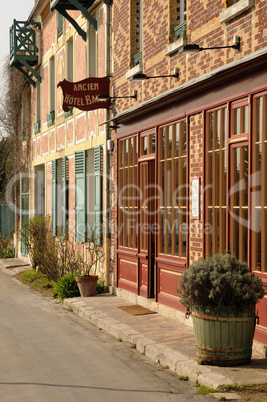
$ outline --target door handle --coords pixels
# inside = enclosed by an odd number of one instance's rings
[[[148,260],[148,255],[140,254],[138,254],[138,257]]]

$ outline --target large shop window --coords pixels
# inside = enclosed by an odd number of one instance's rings
[[[186,242],[187,236],[187,155],[186,128],[186,121],[182,120],[159,129],[158,181],[159,201],[159,221],[158,252],[161,254],[170,255],[185,258],[187,253],[187,246]]]
[[[118,246],[137,249],[137,242],[138,198],[138,184],[137,180],[138,162],[138,137],[136,136],[119,141],[119,208],[118,213],[119,217],[118,236]]]
[[[267,94],[265,94],[254,98],[253,106],[254,110],[253,121],[253,132],[252,145],[253,149],[252,154],[252,216],[252,269],[267,272],[267,249],[266,245],[267,229],[267,188],[266,177],[265,177],[267,169],[267,123],[266,119],[267,113]]]
[[[227,111],[226,106],[222,108],[208,112],[206,122],[206,176],[205,191],[206,209],[205,213],[206,217],[205,234],[205,255],[213,255],[217,253],[226,253],[226,243],[227,195]]]

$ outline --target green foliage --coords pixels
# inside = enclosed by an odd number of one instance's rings
[[[106,292],[106,287],[104,283],[105,282],[100,280],[97,282],[96,293],[99,294]]]
[[[1,233],[0,235],[0,258],[14,258],[15,256],[15,249],[13,246],[13,242],[11,237],[7,237],[7,238],[1,236]]]
[[[37,271],[33,269],[29,270],[26,270],[21,272],[19,275],[22,283],[31,285],[32,288],[41,290],[48,289],[53,287],[53,284],[48,280],[47,276],[40,271]]]
[[[177,378],[179,379],[177,380],[184,381],[189,381],[189,377],[187,376],[181,376]]]
[[[203,395],[207,395],[211,393],[215,393],[218,392],[218,391],[211,387],[206,386],[202,385],[201,386],[198,382],[196,385],[198,388],[197,394]]]
[[[19,233],[21,240],[26,244],[31,261],[32,265],[34,268],[38,267],[47,277],[50,280],[56,281],[60,276],[58,266],[58,257],[57,244],[55,238],[52,236],[51,229],[50,217],[37,216],[30,218],[26,223],[25,221]]]
[[[77,283],[75,278],[75,274],[73,273],[69,273],[64,276],[58,280],[58,281],[55,285],[53,291],[52,290],[53,297],[61,301],[65,299],[66,298],[71,298],[80,296],[80,294]]]
[[[6,249],[1,252],[0,253],[0,258],[14,258],[15,256],[15,249],[14,247],[10,247]]]
[[[193,306],[218,307],[223,307],[234,306],[238,309],[245,309],[256,303],[264,294],[261,279],[250,272],[247,264],[238,260],[235,256],[217,254],[216,256],[201,259],[190,266],[182,275],[179,283],[178,294],[181,298],[181,302],[185,307],[189,309]]]
[[[11,138],[3,138],[0,142],[0,199],[3,200],[5,199],[5,193],[7,184],[11,177],[12,171],[11,164],[13,163],[12,160],[14,160],[14,152],[12,140]]]
[[[67,238],[67,236],[60,236],[56,238],[52,235],[51,222],[51,218],[48,216],[44,217],[38,216],[29,219],[23,226],[19,233],[21,240],[26,244],[33,268],[39,266],[40,270],[47,275],[48,279],[56,281],[60,278],[71,272],[76,273],[76,276],[85,276],[96,270],[97,263],[104,260],[104,249],[92,241],[96,237],[92,235],[87,238],[88,244],[84,245],[86,253],[84,255],[84,249]],[[98,289],[100,294],[104,289],[104,285],[99,284]]]

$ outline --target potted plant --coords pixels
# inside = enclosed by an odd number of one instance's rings
[[[250,273],[247,264],[238,260],[234,255],[218,255],[201,259],[190,266],[182,275],[179,284],[178,294],[181,298],[181,302],[187,309],[186,316],[192,315],[195,338],[196,350],[199,364],[212,364],[220,366],[230,366],[251,362],[252,346],[256,322],[255,305],[264,295],[261,279]]]
[[[94,231],[91,236],[87,240],[88,242],[86,246],[86,260],[81,258],[79,262],[80,269],[77,273],[76,279],[79,290],[82,297],[88,297],[96,295],[96,292],[98,277],[96,274],[97,267],[97,263],[104,260],[104,250],[100,243],[100,239],[96,237]]]

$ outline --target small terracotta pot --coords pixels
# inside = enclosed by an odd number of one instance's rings
[[[93,276],[95,275],[91,276],[76,277],[77,284],[81,295],[83,297],[87,297],[94,296],[96,295],[96,291],[98,276]]]

